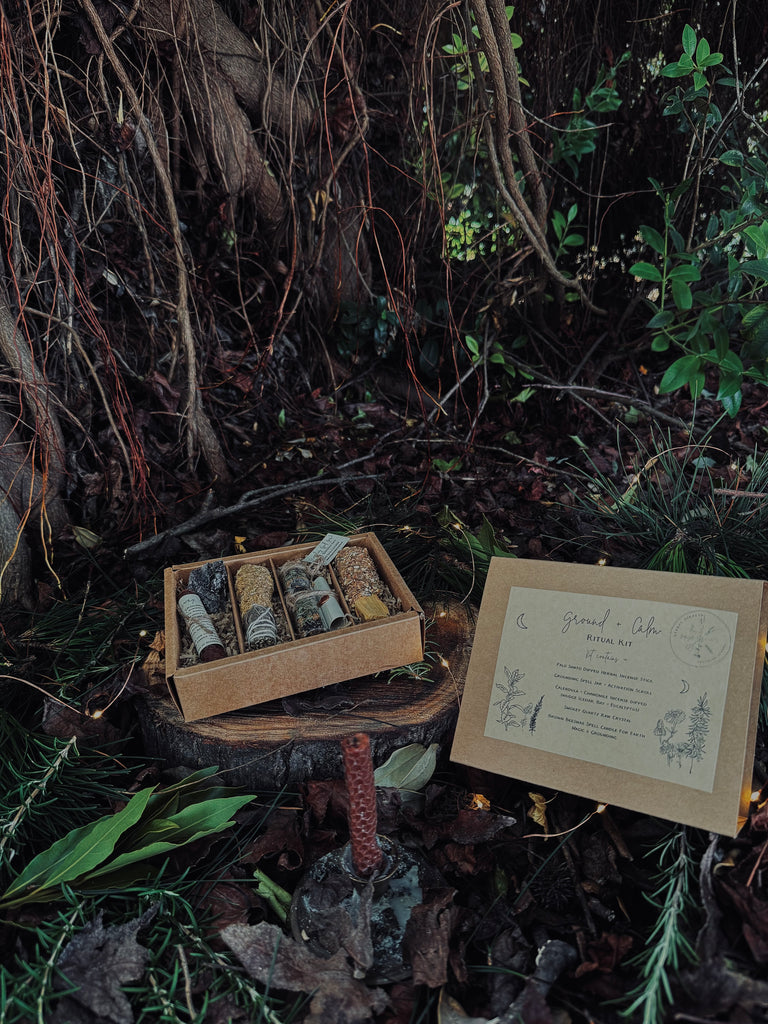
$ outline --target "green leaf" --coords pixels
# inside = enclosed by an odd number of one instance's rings
[[[641,236],[645,242],[659,254],[664,255],[666,247],[663,236],[654,228],[647,225],[641,225],[639,229]]]
[[[420,744],[414,743],[394,751],[387,761],[374,771],[374,781],[376,786],[419,791],[428,784],[435,770],[439,745],[435,742],[427,748]]]
[[[754,259],[745,261],[740,264],[741,271],[752,276],[761,278],[768,281],[768,259]]]
[[[700,370],[702,361],[699,355],[686,355],[675,360],[665,372],[659,385],[659,393],[668,393],[690,383],[695,379]]]
[[[126,867],[172,851],[206,836],[215,834],[233,825],[232,815],[255,798],[250,793],[242,795],[209,800],[184,808],[173,820],[178,829],[167,840],[158,840],[133,849],[126,850],[106,863],[89,872],[82,882],[87,885],[99,880],[100,886],[106,886],[110,875],[120,872]]]
[[[705,388],[705,376],[703,371],[698,371],[688,383],[692,399],[696,399],[701,396]]]
[[[736,166],[740,167],[744,165],[744,156],[742,152],[738,150],[732,149],[726,151],[719,156],[719,162],[728,166]]]
[[[658,334],[653,337],[651,347],[652,351],[659,352],[663,352],[668,350],[670,345],[670,340],[668,336],[664,334]]]
[[[710,56],[710,46],[708,42],[705,38],[700,39],[696,48],[696,52],[695,57],[697,64],[700,64]]]
[[[694,70],[693,75],[693,82],[695,90],[704,90],[707,86],[707,80],[703,73],[697,70]]]
[[[671,78],[678,78],[687,76],[691,69],[681,67],[680,63],[677,62],[667,65],[660,72],[661,76]]]
[[[716,398],[721,402],[727,398],[731,398],[737,393],[741,391],[743,379],[742,374],[734,373],[722,373],[720,379],[718,392]]]
[[[676,279],[671,280],[671,289],[674,302],[678,309],[685,311],[692,309],[693,299],[691,290],[687,283]]]
[[[119,838],[140,819],[153,792],[153,788],[148,788],[133,795],[124,808],[114,814],[105,816],[90,824],[71,831],[32,859],[5,892],[0,900],[0,906],[15,906],[28,902],[35,902],[53,894],[62,883],[74,881],[103,863],[112,853]]]
[[[667,326],[675,319],[675,313],[671,310],[660,310],[650,320],[646,326],[650,329],[654,329]]]
[[[712,337],[717,355],[720,361],[724,358],[729,349],[730,341],[730,337],[727,329],[721,324],[716,324],[712,332]]]
[[[742,319],[742,325],[745,327],[754,328],[761,324],[764,320],[768,318],[768,307],[764,304],[760,304],[747,312]]]
[[[517,33],[511,31],[511,44],[513,49],[520,48],[523,44],[523,38]]]
[[[695,31],[690,24],[686,24],[683,30],[682,37],[683,50],[688,56],[692,56],[696,48],[697,39]]]
[[[710,54],[699,62],[701,67],[709,67],[721,64],[724,58],[722,52],[715,52]],[[718,80],[718,85],[727,85],[734,86],[738,84],[733,78],[723,78]]]
[[[629,269],[630,274],[638,278],[654,282],[662,282],[662,275],[659,269],[653,265],[643,261],[641,261],[632,265]]]
[[[744,371],[744,366],[742,360],[736,352],[729,351],[717,361],[722,371],[733,374],[742,375]]]
[[[668,273],[669,280],[677,280],[691,282],[695,282],[701,280],[701,275],[699,267],[695,264],[686,263],[680,264],[672,268]]]
[[[724,396],[721,400],[724,409],[731,418],[734,418],[738,413],[742,403],[743,394],[740,388],[739,390],[732,395]]]

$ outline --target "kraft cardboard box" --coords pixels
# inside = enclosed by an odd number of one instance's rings
[[[726,835],[736,835],[750,808],[757,720],[768,630],[767,584],[762,581],[495,557],[491,562],[480,610],[451,757],[460,763]]]
[[[239,653],[212,662],[180,665],[184,628],[177,609],[177,598],[192,570],[207,563],[203,561],[167,567],[164,576],[166,647],[166,679],[170,693],[186,722],[203,719],[316,688],[421,661],[424,655],[424,613],[374,533],[365,533],[346,538],[349,545],[365,547],[397,605],[389,617],[354,624],[310,637],[296,638],[288,613],[284,618],[293,638],[259,651],[244,650],[243,632],[234,591],[234,580],[237,569],[246,564],[265,565],[271,569],[276,584],[275,597],[285,609],[277,568],[285,561],[304,558],[317,547],[316,543],[293,545],[221,558],[227,570],[230,603]],[[344,607],[343,596],[331,568],[331,578]]]

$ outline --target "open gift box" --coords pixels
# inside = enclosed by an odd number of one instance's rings
[[[178,594],[185,588],[192,570],[207,563],[203,561],[168,567],[164,575],[166,651],[166,678],[170,694],[186,721],[194,721],[320,687],[422,661],[424,654],[424,613],[374,533],[363,533],[347,538],[347,545],[365,547],[391,598],[392,610],[388,616],[370,621],[356,621],[331,563],[326,573],[336,597],[352,623],[314,636],[299,637],[286,604],[278,567],[289,561],[306,558],[318,546],[313,542],[229,556],[220,560],[226,567],[230,608],[235,632],[237,653],[213,661],[183,664],[182,653],[186,626],[177,608]],[[238,568],[247,564],[267,566],[275,582],[274,600],[288,631],[284,640],[262,650],[246,650],[242,621],[233,584]]]

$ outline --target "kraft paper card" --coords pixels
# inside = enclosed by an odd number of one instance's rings
[[[749,811],[757,718],[768,622],[763,582],[494,557],[487,577],[451,756],[452,760],[525,781],[728,835],[735,835]]]

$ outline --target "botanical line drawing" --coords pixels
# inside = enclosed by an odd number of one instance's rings
[[[536,726],[537,718],[542,706],[544,699],[544,694],[542,694],[536,704],[531,715],[528,728],[531,734],[535,732]]]
[[[693,771],[694,763],[702,761],[705,754],[705,745],[708,734],[711,715],[711,708],[708,700],[708,696],[705,692],[698,700],[688,715],[680,708],[670,709],[657,722],[654,733],[659,739],[659,749],[661,754],[666,757],[669,768],[676,763],[680,769],[684,761],[689,761],[689,774]],[[688,726],[685,740],[674,739],[687,716]]]
[[[526,674],[516,668],[512,670],[504,666],[506,681],[496,684],[496,689],[500,690],[503,695],[502,699],[494,702],[493,707],[499,708],[497,720],[507,731],[510,727],[519,728],[528,728],[532,733],[536,726],[536,717],[543,701],[543,694],[534,708],[533,702],[529,702],[524,705],[517,700],[527,694],[519,685]]]

